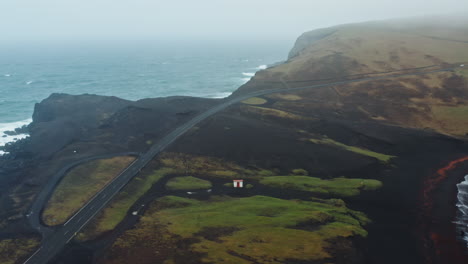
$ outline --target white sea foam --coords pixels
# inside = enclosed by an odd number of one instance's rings
[[[4,77],[11,77],[11,74],[4,74]]]
[[[255,68],[258,70],[263,70],[267,69],[268,66],[266,65],[261,65]]]
[[[245,76],[252,77],[256,74],[255,73],[245,72],[241,73]]]
[[[29,85],[33,83],[33,81],[27,81],[26,84]]]
[[[22,134],[10,136],[11,135],[7,135],[3,132],[10,131],[14,131],[16,127],[17,128],[27,125],[32,122],[32,119],[29,119],[20,121],[15,122],[5,123],[0,123],[0,146],[4,146],[6,144],[10,142],[14,142],[21,139],[25,138],[29,136],[28,134]],[[6,153],[0,150],[0,155],[2,155]]]
[[[210,96],[206,96],[209,98],[215,98],[219,99],[221,98],[225,98],[231,95],[233,93],[231,92],[221,92],[214,94]]]
[[[468,175],[465,175],[465,177],[464,181],[458,184],[457,183],[458,192],[458,196],[457,194],[458,201],[457,205],[458,209],[457,218],[455,222],[457,226],[457,228],[461,235],[461,238],[466,241],[468,246]]]

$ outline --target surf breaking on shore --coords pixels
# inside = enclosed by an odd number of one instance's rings
[[[30,135],[22,133],[16,134],[7,132],[14,132],[16,128],[21,128],[22,126],[30,124],[32,121],[32,119],[28,119],[19,121],[6,123],[0,123],[0,156],[8,153],[1,149],[3,147],[8,143],[15,142],[21,139],[27,138]],[[251,68],[252,72],[242,72],[241,84],[244,84],[254,77],[256,72],[267,68],[267,65],[260,65],[254,68]],[[233,91],[219,91],[219,92],[203,94],[204,95],[196,94],[192,96],[199,96],[209,98],[219,98],[217,99],[225,98],[231,95]],[[4,77],[10,77],[10,74],[5,74]],[[27,84],[31,84],[33,82],[28,80]]]
[[[15,131],[16,128],[21,128],[22,126],[30,124],[32,121],[32,119],[28,119],[20,121],[7,123],[0,123],[0,147],[4,146],[8,143],[17,141],[21,139],[23,139],[29,136],[28,134],[20,134],[12,135],[7,132],[10,132]],[[0,150],[0,156],[6,154],[7,152]]]
[[[458,209],[457,216],[455,223],[457,226],[457,230],[463,240],[467,243],[467,248],[468,246],[468,175],[465,175],[464,181],[458,184],[457,185],[458,191],[457,198],[458,202],[457,205]]]
[[[422,237],[424,250],[424,254],[426,259],[426,263],[434,263],[434,257],[439,258],[442,253],[441,244],[444,243],[444,236],[434,229],[432,220],[434,221],[433,217],[434,201],[432,196],[437,187],[445,180],[449,177],[449,173],[463,163],[468,162],[468,156],[464,156],[450,162],[443,167],[437,170],[437,171],[433,176],[426,178],[423,184],[422,195],[422,208],[420,218],[421,223],[420,230]],[[464,222],[464,224],[458,224],[459,220],[457,219],[454,224],[458,227],[464,225],[465,230],[468,229],[468,221]],[[460,202],[460,198],[457,204],[458,209],[461,209],[458,205]],[[466,233],[463,236],[466,242]],[[468,180],[467,176],[465,176],[465,181]],[[468,215],[463,213],[464,217]],[[468,189],[463,189],[464,191],[468,190]],[[463,194],[462,196],[468,198]],[[457,187],[459,187],[458,183]]]

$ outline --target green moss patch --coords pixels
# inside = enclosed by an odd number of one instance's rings
[[[212,185],[210,181],[203,180],[195,177],[189,176],[185,176],[187,177],[179,177],[173,178],[168,181],[165,187],[169,190],[191,190],[204,189],[208,189],[212,187]]]
[[[258,175],[263,176],[269,176],[276,175],[278,174],[273,171],[269,170],[262,169],[264,170],[262,170],[258,171]]]
[[[315,144],[320,144],[327,145],[339,148],[356,153],[362,155],[372,157],[377,159],[382,162],[387,163],[393,158],[395,158],[395,156],[388,155],[380,153],[374,152],[370,150],[353,146],[346,145],[329,138],[324,138],[320,139],[310,139],[310,142],[312,142]]]
[[[249,170],[230,162],[215,158],[202,156],[197,156],[179,153],[164,153],[157,159],[158,169],[146,172],[144,171],[139,175],[131,180],[100,214],[89,223],[77,237],[78,240],[84,241],[94,239],[106,232],[113,230],[125,217],[133,204],[142,196],[157,182],[163,177],[170,174],[186,175],[188,173],[191,175],[205,175],[215,177],[232,179],[237,178],[241,175],[248,176],[252,178],[258,177],[257,171]],[[193,184],[193,182],[188,183],[185,179],[182,184]],[[208,186],[205,182],[203,186]]]
[[[308,175],[308,171],[304,169],[293,169],[292,172],[293,175],[307,176]]]
[[[303,98],[295,94],[278,93],[276,94],[272,94],[267,97],[278,99],[289,101],[295,101],[300,100]]]
[[[19,260],[24,260],[30,255],[38,248],[40,243],[38,239],[30,238],[19,238],[15,239],[8,239],[0,240],[0,263],[5,264],[11,264],[20,263]]]
[[[106,232],[113,230],[125,217],[133,204],[153,186],[158,181],[163,177],[174,172],[173,169],[167,168],[161,168],[163,169],[156,170],[151,173],[140,175],[136,177],[119,192],[112,200],[109,205],[81,231],[76,238],[79,240],[84,241],[93,239]]]
[[[44,223],[51,226],[65,223],[72,215],[76,212],[107,184],[117,176],[136,159],[132,156],[123,156],[108,159],[94,160],[78,166],[74,168],[64,176],[63,180],[60,182],[54,191],[45,208],[42,217]]]
[[[261,105],[266,103],[268,101],[262,98],[257,97],[253,97],[248,99],[247,99],[243,101],[242,102],[242,103],[252,105]]]
[[[375,190],[381,187],[382,183],[378,180],[366,179],[359,179],[337,178],[329,180],[323,180],[319,178],[306,176],[274,176],[270,177],[266,177],[259,182],[264,185],[277,188],[298,190],[302,191],[306,191],[319,194],[323,194],[333,196],[346,197],[359,195],[361,191],[368,190]]]
[[[259,172],[246,169],[232,162],[230,162],[217,158],[205,156],[198,156],[181,153],[164,153],[160,158],[161,166],[174,169],[178,173],[187,175],[198,176],[206,175],[207,176],[232,179],[237,178],[241,175],[248,176],[257,176]]]
[[[271,108],[255,106],[245,106],[241,108],[241,110],[261,116],[277,118],[283,119],[300,120],[305,120],[309,119],[309,118],[289,112],[281,110]]]
[[[229,180],[238,178],[259,179],[266,176],[275,175],[275,171],[247,169],[231,162],[216,158],[204,156],[197,156],[179,153],[164,153],[155,161],[157,170],[151,169],[146,169],[139,175],[131,180],[111,201],[109,205],[90,222],[76,238],[81,241],[85,241],[94,239],[106,232],[113,230],[128,214],[132,205],[163,177],[169,175],[179,176],[186,175],[193,175],[191,178],[179,177],[169,181],[179,190],[202,189],[211,188],[211,183],[194,177],[210,176]],[[225,184],[228,187],[233,187],[232,182]],[[252,185],[246,185],[245,188],[252,188]]]
[[[301,261],[330,260],[334,255],[326,249],[339,246],[329,242],[356,236],[366,237],[367,233],[362,226],[370,221],[363,215],[346,208],[346,206],[339,206],[321,201],[313,202],[293,200],[286,200],[262,196],[256,196],[245,198],[237,198],[221,197],[208,201],[200,201],[170,196],[156,201],[143,217],[135,229],[126,231],[113,245],[111,252],[137,250],[136,255],[143,256],[148,259],[159,259],[159,254],[154,251],[144,251],[144,248],[153,248],[162,243],[178,243],[171,240],[177,237],[179,241],[192,241],[183,249],[178,249],[180,255],[197,255],[202,263],[268,263],[279,264],[291,259]],[[139,239],[140,236],[152,237],[152,233],[159,232],[164,229],[170,234],[154,240]],[[166,208],[174,204],[178,208]],[[308,225],[313,228],[303,228]]]

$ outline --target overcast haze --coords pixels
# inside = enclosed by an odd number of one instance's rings
[[[365,0],[357,1],[335,0],[314,1],[310,0],[182,0],[161,1],[155,0],[0,0],[0,37],[3,43],[15,43],[35,41],[130,39],[174,39],[199,40],[252,38],[261,39],[294,39],[304,31],[338,24],[399,17],[452,13],[453,12],[462,13],[468,11],[468,0]]]

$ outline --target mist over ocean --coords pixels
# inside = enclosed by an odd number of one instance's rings
[[[6,136],[3,132],[30,122],[33,111],[34,104],[46,98],[52,93],[82,94],[86,93],[121,97],[125,99],[134,100],[145,98],[181,95],[215,98],[222,98],[227,96],[251,78],[255,72],[271,64],[285,59],[291,43],[276,44],[268,42],[238,44],[228,43],[178,43],[174,45],[168,44],[123,45],[119,46],[107,45],[62,46],[56,45],[7,47],[0,50],[0,146],[19,136]]]

